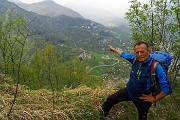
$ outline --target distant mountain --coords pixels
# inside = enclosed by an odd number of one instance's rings
[[[53,17],[61,15],[64,15],[72,17],[76,17],[83,18],[80,14],[74,11],[73,10],[66,7],[64,7],[58,4],[51,0],[46,0],[41,2],[30,4],[18,3],[17,5],[26,10],[30,11],[43,15]]]
[[[30,11],[24,10],[25,9],[19,7],[19,6],[12,2],[10,2],[6,0],[0,0],[0,13],[4,13],[8,10],[10,9],[14,11],[14,12],[19,14],[23,16],[25,20],[26,19],[28,21],[30,21],[36,18],[36,19],[33,23],[34,26],[39,26],[45,22],[50,21],[48,20],[52,18],[45,16],[37,14],[33,12],[28,12]]]
[[[23,3],[19,0],[7,0],[14,3]]]
[[[89,19],[90,19],[97,22],[109,27],[115,27],[123,25],[127,25],[127,20],[124,19],[123,16],[120,16],[118,17],[110,12],[106,10],[95,9],[90,7],[78,5],[70,4],[65,5],[69,8],[70,8],[76,11],[81,14],[84,18]]]
[[[22,8],[27,10],[30,11],[43,15],[53,17],[61,15],[64,15],[72,17],[77,17],[89,19],[97,22],[104,25],[105,26],[111,27],[115,27],[127,24],[127,20],[126,20],[122,17],[118,17],[114,15],[110,12],[105,10],[101,10],[88,7],[76,5],[70,5],[72,4],[66,5],[68,7],[65,7],[56,3],[52,0],[46,0],[38,3],[28,4],[18,2],[14,2],[19,0],[8,0],[15,3]]]

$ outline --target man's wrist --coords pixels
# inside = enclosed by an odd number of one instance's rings
[[[116,50],[113,48],[111,48],[111,51],[114,52]]]

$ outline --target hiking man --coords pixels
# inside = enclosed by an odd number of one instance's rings
[[[160,64],[158,64],[156,72],[159,84],[160,84],[161,88],[161,90],[157,95],[153,96],[152,93],[152,83],[150,77],[150,67],[153,60],[153,59],[150,54],[152,52],[148,43],[143,41],[141,41],[134,45],[134,54],[130,54],[116,49],[109,45],[109,50],[119,55],[130,62],[132,65],[130,76],[130,78],[127,84],[127,87],[124,88],[119,90],[113,94],[109,96],[103,104],[102,107],[102,113],[103,117],[107,116],[111,108],[116,104],[123,101],[132,101],[137,109],[138,113],[138,120],[147,120],[147,114],[153,102],[157,101],[165,97],[172,92],[170,83],[168,83],[166,72],[163,69]]]

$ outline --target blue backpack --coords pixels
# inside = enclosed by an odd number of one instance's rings
[[[165,71],[167,73],[169,67],[172,61],[172,56],[171,58],[170,54],[167,53],[162,51],[155,51],[151,53],[151,56],[154,60],[159,62],[162,67]]]
[[[170,54],[167,53],[162,51],[155,51],[150,54],[151,56],[154,60],[153,60],[151,65],[150,70],[152,85],[152,95],[155,96],[161,91],[161,89],[159,85],[158,84],[158,80],[156,75],[156,71],[158,64],[160,64],[162,68],[163,68],[167,75],[168,69],[172,61],[172,56],[171,58]],[[168,79],[168,84],[170,84],[170,82]],[[170,89],[172,93],[172,88],[170,88]],[[156,104],[157,103],[153,104],[156,105]]]

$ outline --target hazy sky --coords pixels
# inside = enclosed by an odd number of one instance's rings
[[[103,10],[107,10],[111,12],[116,15],[117,15],[125,11],[129,8],[130,3],[128,2],[131,0],[53,0],[57,3],[61,5],[66,6],[68,4],[82,5],[85,6],[94,8]],[[20,0],[21,2],[28,3],[33,3],[42,1],[44,0]],[[143,2],[141,3],[148,2],[148,0],[147,0],[137,0],[139,1]]]

